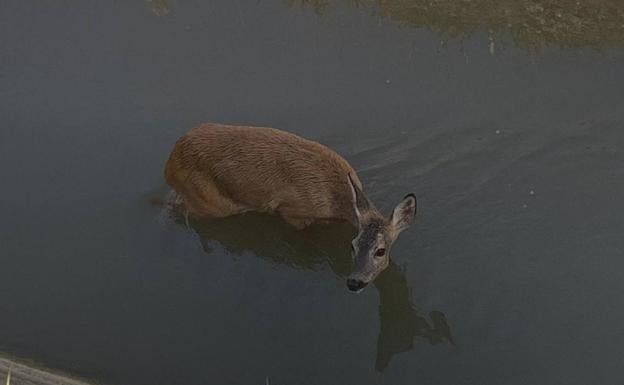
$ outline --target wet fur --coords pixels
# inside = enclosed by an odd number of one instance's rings
[[[315,222],[344,221],[358,225],[351,199],[351,192],[346,176],[351,175],[355,184],[361,188],[361,183],[355,171],[346,160],[330,149],[320,144],[280,130],[263,127],[231,126],[219,124],[205,124],[192,130],[177,141],[166,164],[165,173],[166,182],[176,191],[174,206],[184,210],[193,217],[225,217],[248,211],[254,211],[279,214],[295,228],[303,228]]]

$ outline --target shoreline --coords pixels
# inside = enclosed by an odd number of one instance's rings
[[[96,385],[96,382],[90,382],[65,374],[60,373],[49,369],[38,367],[33,364],[27,364],[14,359],[9,359],[5,357],[0,357],[0,384],[7,384],[7,376],[10,369],[11,375],[11,385]]]

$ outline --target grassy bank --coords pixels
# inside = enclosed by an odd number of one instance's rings
[[[94,382],[87,382],[65,374],[45,368],[30,361],[22,360],[9,359],[5,354],[0,357],[0,384],[21,385],[94,385]],[[9,371],[10,373],[10,381],[9,378]]]

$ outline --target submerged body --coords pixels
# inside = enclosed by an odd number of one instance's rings
[[[361,189],[361,184],[354,169],[342,157],[323,145],[277,129],[261,127],[246,127],[215,124],[206,124],[192,130],[177,141],[166,165],[165,174],[167,182],[180,196],[188,213],[196,217],[224,217],[248,211],[255,211],[278,214],[295,227],[302,228],[315,222],[334,221],[347,221],[357,226],[357,221],[351,201],[351,191],[346,176],[350,174]]]
[[[219,124],[204,124],[190,131],[176,142],[167,162],[165,170],[166,181],[176,192],[176,203],[186,214],[196,217],[225,217],[251,211],[278,214],[299,230],[315,222],[347,221],[360,230],[352,243],[352,251],[355,261],[354,271],[347,280],[347,285],[351,291],[360,291],[388,266],[390,249],[400,232],[412,224],[416,210],[416,200],[414,194],[407,194],[388,217],[383,216],[362,191],[362,185],[355,171],[346,160],[330,149],[320,144],[277,129],[262,127],[231,126]]]

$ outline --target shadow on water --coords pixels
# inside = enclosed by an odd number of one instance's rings
[[[351,257],[349,245],[355,233],[349,225],[337,224],[313,226],[304,231],[299,232],[289,226],[278,217],[253,213],[221,219],[198,221],[191,221],[190,226],[199,236],[203,248],[207,253],[218,243],[233,255],[252,254],[274,263],[290,266],[296,269],[319,270],[327,264],[337,276],[344,277],[349,274],[351,267]],[[447,342],[454,344],[449,326],[443,313],[436,311],[429,312],[429,318],[420,313],[412,303],[405,273],[392,261],[389,266],[377,279],[374,284],[379,294],[379,302],[380,330],[377,343],[376,370],[381,371],[386,369],[393,355],[413,349],[415,339],[420,338],[432,344]],[[178,223],[186,227],[184,219],[179,219]]]
[[[343,5],[360,8],[372,7],[377,15],[409,27],[429,29],[439,34],[444,41],[454,39],[465,39],[477,33],[488,33],[491,54],[495,51],[496,42],[507,35],[511,36],[515,45],[530,50],[536,50],[548,46],[567,48],[592,47],[597,49],[615,46],[621,46],[624,41],[624,2],[617,0],[600,0],[579,2],[575,0],[532,0],[508,1],[486,0],[458,1],[452,0],[281,0],[285,5],[291,8],[300,7],[313,9],[318,16],[330,13],[332,8]],[[168,14],[172,5],[169,0],[147,0],[154,14],[160,16]]]

